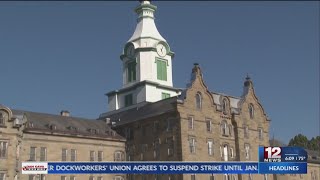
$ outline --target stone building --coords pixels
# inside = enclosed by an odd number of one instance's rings
[[[0,105],[0,180],[54,180],[58,179],[65,180],[101,180],[105,179],[124,180],[125,176],[120,174],[118,175],[104,175],[106,174],[95,175],[21,175],[21,162],[32,161],[110,161],[121,161],[125,160],[125,139],[112,130],[108,124],[104,121],[90,120],[81,118],[71,117],[68,111],[62,111],[60,115],[55,115],[16,110],[10,109]]]
[[[135,11],[138,15],[138,21],[135,31],[124,47],[121,55],[123,83],[122,88],[107,93],[109,111],[101,114],[97,121],[73,117],[66,111],[62,111],[60,115],[55,115],[10,109],[4,106],[0,106],[0,180],[11,180],[15,179],[28,180],[42,179],[81,180],[125,180],[206,180],[245,180],[298,179],[319,180],[319,165],[318,158],[308,162],[308,175],[237,175],[225,174],[213,175],[209,174],[159,175],[85,175],[64,176],[58,175],[35,176],[31,175],[21,175],[21,162],[26,161],[170,161],[258,161],[258,146],[269,146],[269,132],[270,120],[267,115],[255,92],[253,81],[247,76],[244,82],[242,96],[237,97],[215,92],[207,88],[199,64],[193,64],[190,81],[184,89],[173,87],[172,76],[172,63],[174,54],[165,38],[158,32],[154,20],[154,14],[157,8],[148,1],[142,1]]]

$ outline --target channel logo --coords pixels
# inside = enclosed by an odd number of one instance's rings
[[[47,174],[48,172],[48,163],[46,162],[22,162],[22,174]]]

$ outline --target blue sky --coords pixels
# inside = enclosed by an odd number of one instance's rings
[[[152,3],[158,6],[156,14],[156,24],[162,36],[166,38],[176,55],[173,64],[173,74],[174,86],[183,88],[189,79],[193,63],[198,62],[202,68],[206,84],[210,90],[237,96],[241,95],[245,76],[248,72],[254,81],[256,93],[272,121],[271,132],[277,138],[285,142],[298,133],[303,133],[310,138],[319,134],[319,2],[288,2],[195,2],[163,1]],[[100,113],[107,111],[107,99],[103,94],[120,87],[122,83],[120,54],[124,45],[133,33],[136,23],[136,14],[132,11],[139,3],[134,1],[104,2],[0,2],[0,80],[1,84],[0,103],[15,109],[19,109],[57,114],[63,109],[69,110],[73,116],[97,118]]]

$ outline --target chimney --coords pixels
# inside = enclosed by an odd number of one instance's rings
[[[62,110],[60,113],[61,116],[68,117],[70,116],[70,112],[66,110]]]

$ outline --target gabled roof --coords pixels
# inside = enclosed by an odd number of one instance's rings
[[[131,108],[124,111],[121,110],[121,109],[105,113],[100,115],[99,119],[104,120],[102,119],[109,118],[114,124],[115,122],[115,126],[120,126],[127,123],[136,121],[151,117],[156,116],[170,112],[172,112],[176,110],[176,105],[174,104],[178,101],[177,97],[170,97],[172,98],[165,99],[157,102],[144,104],[143,106],[134,106]]]
[[[25,115],[27,120],[24,132],[37,133],[48,133],[56,135],[73,136],[92,138],[108,139],[121,140],[125,140],[125,139],[112,130],[110,126],[105,123],[107,122],[101,121],[88,119],[76,117],[69,117],[58,115],[34,112],[19,110],[12,110],[13,114],[17,116],[21,115]]]

